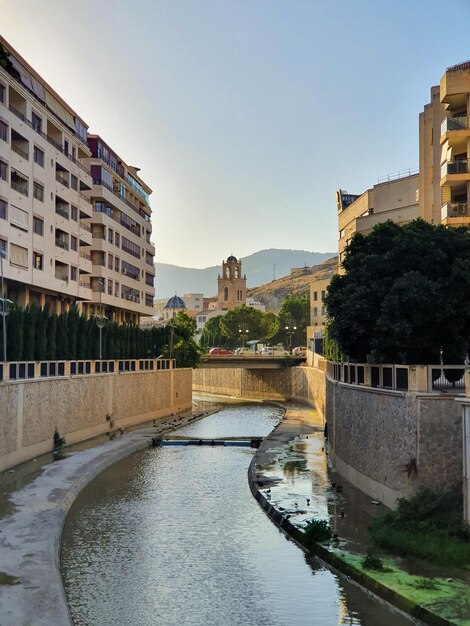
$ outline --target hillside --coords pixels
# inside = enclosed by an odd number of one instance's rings
[[[284,277],[290,273],[291,268],[316,265],[331,257],[334,253],[322,253],[299,250],[267,249],[255,253],[241,259],[243,271],[246,275],[248,288],[257,286],[272,281],[274,271],[276,277]],[[181,296],[185,293],[202,293],[207,296],[211,296],[217,293],[217,277],[221,270],[222,258],[219,265],[201,269],[184,267],[156,262],[156,277],[155,282],[156,298],[167,298],[176,293]],[[236,250],[232,252],[236,255]],[[227,256],[231,253],[230,249]]]
[[[336,271],[337,263],[337,257],[336,256],[319,264],[309,267],[294,268],[289,275],[256,287],[247,290],[247,295],[261,301],[270,310],[277,310],[280,306],[284,298],[290,293],[301,294],[309,291],[309,284],[313,278],[331,278]]]

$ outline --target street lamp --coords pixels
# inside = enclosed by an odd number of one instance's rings
[[[294,322],[289,323],[286,323],[285,328],[286,334],[288,335],[289,339],[289,351],[291,355],[292,353],[292,336],[296,333],[297,329],[297,327]]]
[[[2,315],[3,337],[3,359],[5,363],[7,360],[7,354],[6,331],[6,317],[9,312],[9,306],[12,302],[5,297],[4,281],[3,264],[3,259],[6,259],[6,249],[0,246],[0,263],[1,285],[2,298],[1,299],[1,307],[0,314]]]
[[[242,349],[246,348],[245,347],[245,337],[246,339],[249,333],[249,330],[246,323],[241,323],[239,326],[239,335],[242,339]]]
[[[96,323],[99,329],[99,359],[102,360],[102,330],[105,324],[106,319],[103,315],[102,308],[102,294],[104,290],[105,280],[103,277],[99,277],[98,280],[99,291],[100,295],[99,300],[99,314],[96,318]]]

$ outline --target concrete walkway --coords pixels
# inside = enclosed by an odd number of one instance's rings
[[[65,626],[72,623],[60,574],[60,543],[62,530],[67,512],[80,491],[98,474],[112,465],[137,451],[149,446],[151,437],[165,433],[188,423],[195,418],[187,414],[157,420],[156,425],[131,431],[106,443],[78,452],[72,452],[66,458],[44,467],[40,476],[10,496],[15,512],[0,520],[0,626]]]

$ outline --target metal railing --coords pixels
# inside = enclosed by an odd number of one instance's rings
[[[467,159],[461,159],[453,161],[448,161],[444,162],[441,166],[441,178],[447,175],[464,174],[468,173],[468,164]]]
[[[466,130],[468,127],[468,119],[466,115],[460,116],[454,116],[446,117],[443,121],[441,125],[441,135],[446,133],[447,131],[462,130]]]
[[[81,221],[80,222],[80,228],[81,228],[90,233],[92,232],[91,226]]]
[[[437,391],[448,391],[460,393],[465,391],[465,371],[464,367],[456,365],[445,365],[441,366],[428,366],[428,388]]]
[[[448,203],[442,206],[441,211],[441,219],[451,218],[466,217],[470,216],[470,208],[468,202],[458,202],[454,203]]]
[[[91,254],[84,252],[80,252],[79,255],[80,257],[90,261],[92,260]]]
[[[69,278],[67,274],[57,271],[55,273],[55,278],[59,280],[64,280],[62,281],[68,282]]]
[[[62,175],[58,172],[56,170],[56,180],[65,186],[65,187],[69,188],[69,181]]]
[[[28,181],[22,180],[16,180],[13,178],[13,174],[12,172],[11,183],[11,187],[15,190],[24,195],[28,197],[29,195],[29,185]]]
[[[419,173],[419,169],[420,168],[416,167],[405,170],[398,171],[378,178],[378,183],[388,182],[400,179],[409,176],[414,175]]]
[[[59,205],[56,205],[55,210],[56,213],[67,219],[69,219],[69,214],[68,210]]]
[[[69,250],[69,246],[68,242],[62,239],[58,239],[58,237],[55,241],[55,245],[65,250]]]

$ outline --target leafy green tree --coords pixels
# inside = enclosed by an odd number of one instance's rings
[[[242,343],[241,336],[245,334],[245,341],[250,340],[263,340],[271,338],[275,333],[277,329],[276,318],[274,314],[270,313],[264,313],[254,308],[243,305],[231,310],[220,319],[220,327],[223,334],[228,340],[229,345],[237,345]]]
[[[375,227],[369,235],[355,234],[349,245],[343,265],[345,274],[333,277],[325,301],[328,310],[330,334],[345,355],[358,361],[439,364],[442,355],[443,363],[462,363],[470,345],[470,233],[465,228],[447,228],[443,226],[434,226],[419,219],[400,227],[390,221]]]
[[[220,322],[223,316],[219,315],[220,316],[215,316],[207,320],[202,332],[200,342],[201,346],[205,348],[216,347],[220,346],[223,347],[228,345],[228,338],[223,333],[220,324]]]
[[[282,303],[281,308],[278,314],[278,330],[274,338],[274,342],[279,342],[286,346],[290,345],[290,339],[292,335],[292,345],[304,344],[306,335],[306,329],[310,322],[310,302],[308,294],[288,294]],[[296,328],[295,332],[291,335],[294,325]]]
[[[193,337],[196,329],[196,321],[183,312],[179,312],[166,327],[170,332],[167,336],[167,344],[164,349],[164,355],[168,357],[171,356],[176,359],[176,363],[178,367],[196,367],[200,360],[201,350],[199,346],[195,341]],[[170,325],[174,329],[173,334],[173,338],[171,338],[171,330]]]

